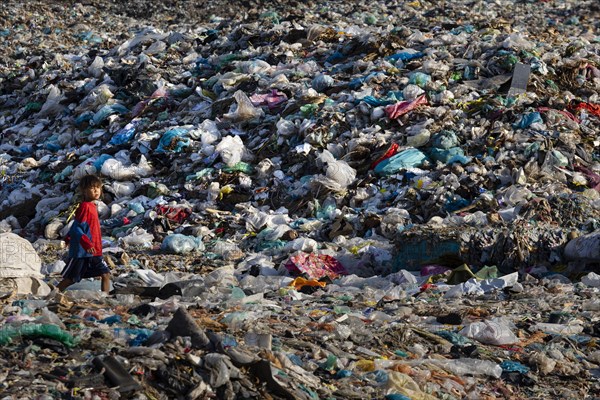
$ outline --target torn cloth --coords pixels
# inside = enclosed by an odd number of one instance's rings
[[[346,275],[347,273],[345,269],[339,261],[328,255],[298,252],[291,256],[284,266],[291,273],[299,275],[303,274],[309,277],[309,279],[318,280],[326,276],[331,279],[335,279],[342,275]]]

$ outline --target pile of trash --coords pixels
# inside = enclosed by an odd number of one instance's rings
[[[595,1],[453,2],[442,6],[430,1],[349,3],[284,1],[274,5],[251,1],[135,2],[136,7],[105,1],[88,1],[65,9],[65,3],[19,2],[10,0],[0,10],[0,184],[0,313],[1,391],[13,397],[26,388],[41,398],[134,395],[140,398],[499,398],[594,398],[600,373],[597,266],[600,261],[600,170],[597,133],[600,128],[600,10]],[[76,188],[80,177],[92,173],[104,179],[104,193],[98,204],[103,233],[104,255],[113,272],[113,295],[102,295],[97,281],[84,281],[62,294],[53,289],[64,265],[65,237],[79,199]]]

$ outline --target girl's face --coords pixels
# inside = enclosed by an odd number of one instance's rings
[[[100,186],[92,186],[82,190],[82,194],[84,199],[84,201],[94,201],[99,199],[102,193],[102,187]]]

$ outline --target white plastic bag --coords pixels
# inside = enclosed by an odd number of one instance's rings
[[[239,90],[234,93],[234,97],[237,103],[237,108],[233,111],[224,115],[223,117],[230,120],[234,122],[242,122],[251,120],[257,118],[264,116],[264,112],[262,109],[254,107],[251,101],[246,94],[242,91]]]
[[[119,244],[124,248],[132,247],[147,248],[151,248],[154,239],[153,235],[149,233],[145,230],[141,228],[135,229],[128,235],[119,239]]]
[[[315,178],[315,180],[332,190],[337,191],[346,189],[356,178],[356,171],[344,161],[340,160],[336,160],[332,154],[328,150],[324,150],[322,154],[318,158],[320,162],[324,164],[325,176],[320,175]]]
[[[60,102],[66,98],[62,93],[59,88],[53,85],[50,85],[48,95],[44,104],[41,109],[37,115],[37,117],[42,117],[59,114],[64,108],[64,107]]]
[[[244,144],[239,136],[227,136],[217,145],[216,150],[220,155],[224,163],[228,166],[233,166],[240,162],[242,158],[245,149]]]
[[[208,145],[212,144],[221,138],[221,134],[215,122],[209,119],[205,119],[197,128],[189,131],[188,134],[192,139],[196,140],[200,139],[203,145]]]
[[[499,322],[493,321],[483,321],[472,323],[464,327],[459,333],[464,336],[474,339],[484,344],[501,345],[513,344],[519,341],[518,339],[508,326]]]
[[[145,157],[141,155],[139,164],[137,166],[133,164],[128,166],[126,166],[120,161],[114,158],[109,158],[102,164],[101,173],[113,179],[122,181],[142,177],[147,177],[153,173],[153,169],[147,161]]]

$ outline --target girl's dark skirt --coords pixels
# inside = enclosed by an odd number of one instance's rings
[[[62,272],[62,276],[71,280],[74,282],[78,282],[82,279],[96,277],[106,273],[110,273],[110,270],[108,266],[101,256],[91,256],[93,257],[75,258],[70,258],[67,263]]]

